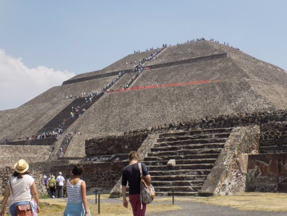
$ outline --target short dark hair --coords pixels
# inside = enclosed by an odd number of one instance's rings
[[[135,151],[130,151],[129,156],[128,154],[129,161],[135,160],[139,160],[139,156],[137,152]]]
[[[72,173],[75,175],[81,175],[84,171],[84,170],[83,166],[79,165],[75,165],[72,170]]]

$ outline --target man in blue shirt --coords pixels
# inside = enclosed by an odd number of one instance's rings
[[[122,190],[123,202],[123,206],[127,208],[128,207],[128,203],[126,199],[126,189],[127,181],[129,184],[129,200],[131,204],[134,216],[145,216],[146,204],[140,202],[140,173],[138,164],[139,158],[139,154],[135,151],[131,151],[128,156],[130,161],[129,165],[124,168],[122,174]],[[146,166],[144,163],[141,163],[142,168],[142,172],[143,178],[148,185],[149,185],[151,179]],[[141,205],[142,203],[142,207],[141,209]]]

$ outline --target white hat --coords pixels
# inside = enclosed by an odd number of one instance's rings
[[[59,175],[62,175],[62,172],[59,172]]]
[[[29,168],[29,164],[25,161],[27,160],[21,159],[14,165],[14,169],[16,172],[22,174],[20,173],[25,173]]]

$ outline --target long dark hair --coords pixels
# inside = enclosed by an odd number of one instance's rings
[[[17,179],[23,178],[23,175],[27,174],[30,175],[29,171],[27,171],[24,173],[19,173],[15,171],[14,172],[12,176],[15,177],[17,177]]]

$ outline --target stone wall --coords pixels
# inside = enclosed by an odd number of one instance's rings
[[[203,56],[195,58],[188,59],[176,61],[165,63],[159,64],[149,65],[149,68],[152,69],[164,67],[168,67],[176,65],[186,64],[191,63],[202,61],[204,61],[216,59],[223,58],[227,58],[227,53],[221,53],[219,54],[210,55],[206,56]]]
[[[51,145],[58,139],[54,138],[49,138],[47,139],[43,139],[29,140],[13,141],[9,141],[6,143],[1,143],[1,145]]]
[[[268,123],[282,122],[287,121],[287,110],[270,110],[265,112],[241,113],[236,113],[228,115],[222,115],[214,117],[212,116],[208,116],[204,118],[198,119],[192,119],[188,121],[176,122],[150,127],[146,129],[138,130],[133,130],[129,132],[140,132],[157,133],[161,133],[170,131],[175,130],[182,130],[186,131],[200,128],[204,129],[205,128],[223,128],[243,126],[256,125],[262,125]]]
[[[0,176],[1,176],[0,180],[1,190],[1,194],[4,195],[5,189],[8,183],[8,181],[11,177],[13,175],[14,171],[11,167],[2,167],[4,168],[0,168]],[[43,183],[43,177],[42,173],[36,170],[34,170],[30,168],[29,171],[31,175],[35,180],[36,187],[39,195],[40,196],[44,194],[46,194],[46,189]]]
[[[147,157],[148,153],[151,152],[151,149],[157,141],[157,140],[159,136],[158,134],[150,134],[144,141],[140,147],[137,151],[139,155],[139,161],[144,161],[144,158]],[[110,197],[120,197],[122,188],[121,181],[121,177],[119,174],[117,183],[115,184],[113,188],[110,192]]]
[[[224,147],[215,163],[215,164],[207,178],[200,192],[200,195],[228,195],[236,193],[245,191],[247,168],[247,161],[248,157],[244,154],[258,154],[259,150],[260,128],[256,125],[254,126],[242,127],[234,128],[224,146]]]
[[[247,184],[246,188],[248,192],[287,192],[286,188],[287,182],[287,154],[262,154],[260,155],[250,155],[248,161],[248,167]]]
[[[85,180],[87,188],[88,193],[90,194],[94,193],[95,189],[98,191],[100,191],[108,193],[113,187],[117,182],[121,175],[122,169],[128,164],[127,160],[126,162],[115,162],[117,163],[110,162],[106,162],[82,163],[81,165],[84,167],[85,171],[83,175],[82,174],[81,179]],[[61,165],[51,166],[51,173],[54,173],[56,176],[60,171],[62,172],[64,177],[69,177],[70,173],[74,166],[74,164],[65,164]]]
[[[286,153],[287,151],[286,144],[287,146],[287,121],[282,121],[284,122],[272,122],[261,125],[261,133],[260,152],[265,153]]]
[[[128,153],[132,150],[136,150],[141,146],[142,142],[146,139],[147,135],[146,133],[128,133],[130,134],[125,134],[121,136],[109,136],[91,139],[86,141],[85,146],[85,150],[87,157],[98,156],[107,155],[111,155],[124,153]]]
[[[285,124],[284,122],[287,122],[287,110],[270,110],[265,112],[239,113],[241,112],[228,115],[220,115],[215,117],[211,116],[207,116],[204,118],[197,119],[193,119],[185,121],[172,122],[168,124],[159,125],[142,129],[136,129],[128,131],[124,134],[137,134],[141,133],[146,134],[156,134],[163,133],[180,130],[181,131],[185,131],[197,129],[220,128],[239,127],[244,126],[257,125],[262,126],[268,124],[271,126],[264,126],[272,128],[272,124],[276,125]]]
[[[53,150],[53,146],[41,145],[1,145],[0,150],[0,158],[1,162],[0,167],[7,166],[11,166],[15,164],[18,160],[22,158],[26,160],[30,163],[35,162],[41,162],[47,160],[48,160],[50,155]]]

